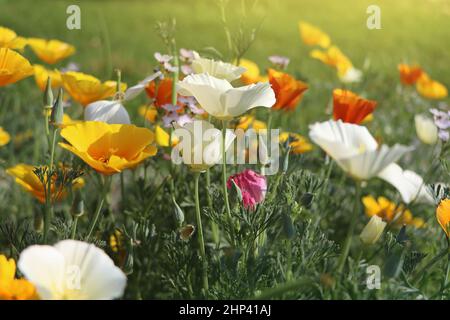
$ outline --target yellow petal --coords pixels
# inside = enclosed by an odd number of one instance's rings
[[[450,213],[450,199],[443,199],[439,204],[436,210],[436,217],[441,227],[449,238],[449,233]]]
[[[0,87],[22,80],[22,79],[32,75],[34,70],[29,61],[18,53],[13,50],[6,48],[0,48]]]
[[[32,49],[39,58],[43,61],[49,64],[54,64],[70,56],[75,53],[75,47],[71,45],[58,40],[48,40],[36,38],[30,38],[27,42]]]

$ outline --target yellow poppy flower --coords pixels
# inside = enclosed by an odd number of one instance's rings
[[[4,255],[0,255],[0,300],[32,300],[39,299],[35,287],[31,283],[24,279],[15,279],[16,267],[15,261],[12,259],[7,259]]]
[[[92,102],[104,99],[115,95],[117,83],[114,81],[107,81],[102,83],[100,80],[93,76],[79,72],[69,71],[61,75],[64,88],[74,100],[85,106]],[[124,92],[127,87],[125,83],[121,83],[121,91]]]
[[[448,93],[447,88],[442,84],[436,81],[431,79],[426,73],[422,73],[422,74],[416,83],[416,88],[420,95],[426,98],[431,99],[442,99],[447,97]]]
[[[104,175],[111,175],[136,166],[145,159],[155,155],[157,151],[155,146],[150,145],[154,140],[154,133],[146,128],[140,128],[133,125],[123,124],[108,124],[103,122],[87,121],[65,127],[61,131],[61,136],[69,143],[58,143],[61,147],[70,151],[80,158],[95,170]]]
[[[164,147],[168,147],[170,143],[170,135],[164,129],[157,125],[155,129],[155,137],[156,143],[160,146]],[[173,136],[172,139],[172,146],[175,146],[179,141],[179,139],[177,137]]]
[[[291,139],[289,145],[291,147],[291,151],[290,152],[294,154],[300,154],[308,152],[312,150],[312,144],[310,144],[306,138],[296,133],[282,132],[280,135],[279,140],[280,138],[280,143],[282,143],[286,142],[289,138]]]
[[[33,195],[36,199],[42,203],[45,203],[45,187],[38,177],[34,172],[36,167],[31,165],[23,164],[18,164],[15,166],[7,169],[6,172],[10,175],[15,178],[15,182],[19,184],[23,189]],[[55,202],[63,200],[67,195],[67,190],[61,186],[57,184],[56,177],[53,177],[51,185],[51,200]],[[80,188],[84,185],[84,181],[82,178],[78,178],[73,181],[72,188]]]
[[[312,58],[317,59],[325,64],[335,67],[337,69],[339,76],[344,76],[348,70],[352,68],[353,66],[349,58],[343,54],[339,48],[335,46],[330,46],[326,51],[318,50],[318,49],[311,51],[310,55]]]
[[[1,127],[0,128],[0,146],[3,146],[9,143],[11,139],[10,135]]]
[[[158,113],[157,109],[156,108],[152,106],[143,105],[139,107],[138,111],[139,115],[143,117],[148,121],[153,124],[156,120]]]
[[[18,36],[17,35],[13,30],[4,27],[0,27],[0,47],[3,48],[7,48],[21,50],[24,48],[27,43],[26,39]]]
[[[330,46],[331,40],[330,42],[330,37],[328,35],[318,28],[308,23],[300,21],[298,25],[299,27],[300,34],[303,41],[306,45],[311,45],[309,46],[317,45],[324,48],[328,48]]]
[[[239,117],[239,121],[236,126],[236,129],[241,129],[245,131],[246,130],[250,128],[251,128],[257,132],[267,129],[267,125],[265,122],[255,119],[255,117],[250,115],[247,116]]]
[[[31,48],[38,57],[43,61],[49,64],[54,64],[68,57],[75,53],[75,47],[71,45],[58,40],[48,40],[36,38],[29,38],[28,43]]]
[[[240,59],[239,66],[248,69],[241,75],[240,79],[243,83],[247,85],[252,84],[258,82],[265,82],[269,81],[267,76],[263,76],[260,74],[260,70],[257,64],[254,62],[250,60],[246,59]]]
[[[45,89],[47,84],[47,80],[50,76],[51,82],[52,89],[53,88],[58,88],[62,86],[62,81],[60,72],[57,69],[53,70],[49,70],[44,67],[40,65],[34,65],[34,75],[37,86],[39,87],[41,91],[45,91]]]
[[[396,225],[411,225],[419,228],[424,225],[424,220],[420,218],[414,218],[410,210],[405,209],[403,205],[397,205],[386,198],[381,196],[376,199],[371,196],[366,196],[362,198],[365,209],[366,215],[370,217],[376,215],[380,217],[385,221],[394,223]]]
[[[450,199],[443,199],[439,204],[436,210],[436,216],[437,220],[441,227],[448,237],[450,236],[449,232],[450,214]]]
[[[33,69],[31,65],[28,60],[15,51],[7,48],[0,48],[0,87],[17,82],[33,74]]]

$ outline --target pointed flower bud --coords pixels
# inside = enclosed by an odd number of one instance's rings
[[[58,125],[62,124],[63,120],[64,113],[63,104],[63,89],[61,88],[60,87],[57,98],[53,106],[51,114],[51,123],[55,125]]]

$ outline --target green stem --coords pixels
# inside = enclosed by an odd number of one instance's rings
[[[351,219],[350,224],[341,255],[339,259],[338,266],[337,270],[338,274],[341,274],[346,262],[349,253],[353,235],[360,208],[360,197],[361,189],[359,181],[355,181],[355,200],[353,212]]]
[[[203,288],[205,295],[207,292],[209,287],[208,282],[208,266],[206,258],[205,246],[204,242],[202,222],[201,219],[201,215],[199,197],[199,181],[200,173],[195,173],[195,198],[196,218],[198,233],[198,238],[199,250],[202,262],[202,278]]]
[[[211,196],[209,192],[211,184],[210,179],[210,170],[209,167],[206,171],[206,194],[207,202],[208,206],[211,211],[213,210],[213,205]],[[218,226],[215,222],[211,220],[210,223],[212,234],[213,240],[217,247],[219,247],[220,241],[220,231]]]
[[[227,187],[227,179],[226,156],[226,136],[227,122],[224,120],[222,120],[222,134],[223,138],[222,145],[222,184],[224,199],[226,210],[227,219],[229,220],[231,233],[231,239],[233,243],[234,241],[234,227],[229,203]]]
[[[79,217],[77,216],[76,215],[73,219],[71,233],[71,239],[75,239],[75,238],[77,227]]]
[[[288,239],[287,242],[287,270],[286,279],[288,282],[292,280],[292,274],[293,276],[292,269],[292,243],[290,239]]]
[[[45,190],[46,188],[45,198],[45,202],[44,225],[44,230],[43,239],[44,243],[48,243],[48,236],[50,228],[52,216],[53,216],[52,197],[52,189],[51,191],[53,177],[54,173],[53,171],[55,150],[56,143],[58,130],[57,128],[54,130],[49,152],[50,152],[50,159],[47,171],[46,183]]]
[[[103,184],[102,189],[101,199],[96,208],[91,224],[86,240],[89,241],[90,238],[96,226],[98,220],[105,201],[106,196],[108,187],[109,184],[105,181],[110,178],[104,178],[104,180],[102,175]]]

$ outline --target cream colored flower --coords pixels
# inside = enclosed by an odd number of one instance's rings
[[[433,145],[438,141],[438,129],[434,122],[432,118],[424,116],[424,115],[419,114],[414,117],[416,132],[418,137],[423,143]]]
[[[214,77],[219,79],[223,79],[231,82],[236,79],[240,78],[243,73],[246,72],[246,68],[240,66],[236,66],[232,64],[205,58],[199,57],[198,53],[194,52],[194,59],[191,66],[193,70],[196,74],[206,73]]]
[[[365,226],[360,235],[360,238],[363,243],[368,245],[373,244],[377,242],[381,236],[387,224],[387,223],[382,220],[383,219],[376,215],[373,215],[367,225]]]

